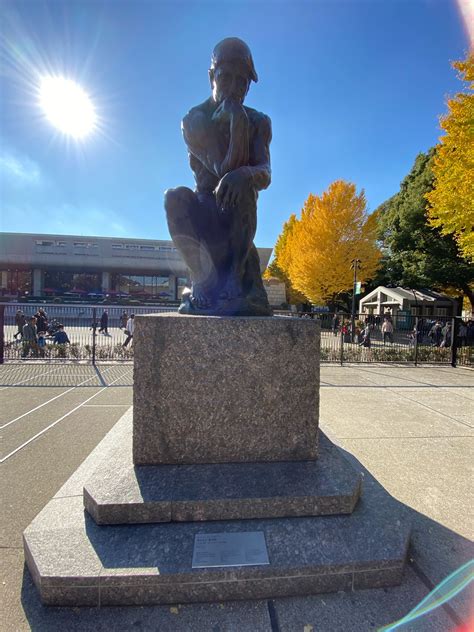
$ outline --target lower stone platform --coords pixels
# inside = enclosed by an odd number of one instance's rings
[[[44,603],[51,605],[80,606],[135,605],[255,599],[395,585],[401,582],[409,538],[410,526],[402,506],[379,486],[368,485],[351,515],[129,525],[98,526],[83,509],[82,489],[93,469],[112,454],[117,444],[129,432],[128,421],[124,416],[103,441],[24,532],[24,545],[27,564]],[[223,568],[192,568],[194,536],[199,533],[229,533],[259,531],[264,533],[270,564],[265,566],[239,566]]]
[[[361,477],[335,447],[321,432],[319,440],[319,458],[313,461],[176,465],[134,466],[132,459],[132,411],[127,414],[129,432],[121,436],[113,449],[84,486],[84,505],[97,524],[130,524],[158,522],[222,520],[326,515],[352,513],[361,493]]]

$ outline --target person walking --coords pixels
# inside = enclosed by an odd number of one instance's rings
[[[18,309],[15,316],[15,323],[17,327],[17,331],[13,336],[16,340],[19,335],[21,340],[22,334],[24,325],[26,324],[27,320],[25,315],[21,309]]]
[[[100,320],[100,324],[99,333],[101,333],[101,332],[105,335],[109,335],[108,332],[108,311],[104,310],[101,316]]]
[[[31,350],[36,358],[38,354],[38,347],[37,343],[38,339],[38,334],[36,324],[36,319],[33,315],[23,327],[22,334],[22,341],[23,347],[21,357],[26,358],[29,354]]]
[[[337,336],[339,327],[339,317],[335,313],[333,317],[332,320],[332,329],[334,336]]]
[[[444,328],[442,329],[443,339],[441,343],[441,347],[446,348],[450,347],[451,345],[452,338],[451,323],[447,322]]]
[[[128,320],[128,316],[126,311],[124,310],[121,315],[120,318],[120,323],[119,328],[122,329],[126,329]]]
[[[132,339],[133,338],[134,330],[134,316],[133,312],[127,322],[125,333],[128,336],[122,346],[127,348],[127,346]]]
[[[383,322],[381,330],[383,334],[383,343],[385,347],[386,342],[387,342],[391,344],[393,343],[393,330],[394,332],[393,324],[391,321],[386,318],[385,318]]]
[[[39,333],[42,332],[47,333],[48,325],[48,321],[46,312],[41,308],[39,308],[35,315],[36,321],[37,332]]]
[[[364,329],[362,333],[362,341],[358,344],[368,351],[363,353],[363,357],[367,356],[367,359],[370,360],[371,358],[371,337],[372,327],[371,323],[367,321]]]

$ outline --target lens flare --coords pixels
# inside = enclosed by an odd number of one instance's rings
[[[83,138],[96,129],[97,117],[94,107],[88,95],[78,84],[71,80],[61,77],[46,76],[41,79],[39,94],[40,105],[48,121],[64,134],[77,139]]]

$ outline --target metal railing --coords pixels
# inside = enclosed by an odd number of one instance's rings
[[[126,334],[127,320],[132,313],[136,315],[176,311],[177,307],[136,306],[132,307],[109,306],[105,308],[89,305],[25,304],[10,304],[0,306],[0,330],[3,337],[0,353],[0,362],[17,361],[47,361],[51,362],[72,361],[96,364],[102,362],[119,361],[131,361],[133,357],[133,340]],[[46,313],[46,324],[37,325],[38,333],[37,340],[32,342],[23,339],[21,320],[19,326],[16,316],[18,309],[22,310],[27,321],[41,309]],[[68,340],[64,342],[56,335],[61,324]]]
[[[429,364],[472,366],[474,359],[474,322],[455,317],[438,317],[434,318],[411,316],[406,314],[390,317],[391,327],[384,327],[384,319],[363,314],[356,316],[353,334],[350,315],[346,314],[297,312],[299,313],[278,312],[278,316],[291,316],[319,320],[321,327],[321,362],[338,363],[368,363]]]
[[[93,305],[21,304],[0,305],[0,362],[76,362],[90,364],[133,361],[133,340],[126,335],[126,321],[132,312],[136,315],[163,312],[176,312],[177,307],[136,306],[131,310],[129,306],[108,306],[104,308]],[[275,315],[279,317],[296,317],[318,319],[321,325],[321,361],[332,363],[390,363],[429,364],[472,366],[474,357],[474,323],[457,318],[443,317],[429,319],[402,314],[391,319],[392,327],[383,327],[384,321],[376,317],[362,315],[356,316],[354,332],[351,331],[351,319],[349,315],[325,313],[298,313],[276,310]],[[16,320],[17,310],[21,309],[27,319],[37,313],[40,308],[45,311],[47,320],[46,330],[35,344],[25,341]],[[59,325],[63,325],[69,342],[59,342],[56,335]]]

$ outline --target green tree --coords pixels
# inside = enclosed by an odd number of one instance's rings
[[[418,155],[410,172],[401,183],[400,191],[377,208],[379,220],[379,235],[383,248],[383,275],[388,283],[413,288],[428,288],[467,296],[474,305],[473,284],[473,268],[466,259],[461,256],[456,242],[452,235],[442,235],[439,229],[430,227],[427,222],[425,195],[432,191],[434,182],[433,167],[435,149],[431,148],[426,154],[422,153]]]

